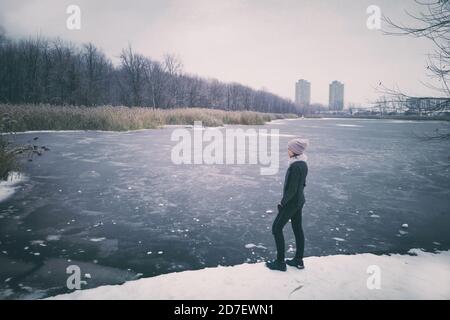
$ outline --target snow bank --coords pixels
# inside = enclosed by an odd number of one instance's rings
[[[175,273],[128,282],[122,285],[104,286],[57,296],[49,299],[271,299],[440,299],[450,299],[450,250],[434,254],[415,249],[409,252],[417,255],[385,255],[379,256],[372,254],[340,255],[321,257],[310,257],[305,259],[306,270],[299,270],[289,267],[287,273],[267,270],[263,263],[253,264],[246,264],[230,267],[207,268],[202,270]],[[368,279],[373,280],[373,275],[368,273],[378,269],[380,289],[368,289]]]
[[[10,172],[7,180],[5,181],[0,181],[0,202],[4,201],[12,195],[20,182],[22,182],[26,179],[24,175],[16,172]]]
[[[134,130],[119,131],[109,130],[38,130],[20,131],[12,133],[6,132],[8,133],[0,133],[0,135],[12,135],[10,134],[17,135],[32,134],[53,133],[84,133],[89,132],[110,133],[130,133],[144,131],[153,130],[155,129],[138,129]]]
[[[20,135],[33,134],[52,133],[79,133],[88,132],[91,130],[30,130],[28,131],[21,131],[10,133],[12,132],[6,132],[0,133],[0,135],[8,136],[13,135]]]

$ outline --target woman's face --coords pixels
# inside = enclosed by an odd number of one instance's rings
[[[288,149],[288,157],[291,158],[294,154],[292,151]]]

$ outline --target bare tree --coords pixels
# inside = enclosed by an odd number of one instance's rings
[[[141,106],[143,101],[143,85],[145,70],[147,63],[145,57],[142,56],[133,52],[131,45],[130,44],[128,48],[123,50],[120,57],[122,62],[122,67],[124,71],[126,77],[126,81],[131,92],[131,98],[128,105],[135,106]]]
[[[164,96],[167,86],[168,81],[168,77],[163,67],[160,62],[155,62],[147,59],[145,70],[145,78],[149,92],[150,98],[150,105],[154,108],[160,107],[164,105]]]
[[[383,32],[388,35],[412,36],[418,38],[426,38],[433,42],[435,47],[434,52],[429,54],[427,69],[431,77],[437,79],[441,85],[438,87],[427,83],[427,86],[437,90],[450,98],[450,4],[449,0],[414,0],[422,9],[419,14],[413,14],[407,11],[407,15],[413,19],[419,25],[415,26],[410,26],[395,22],[388,17],[383,17],[390,28]]]
[[[6,37],[0,28],[0,102],[17,104],[22,103],[47,103],[57,105],[80,105],[93,106],[101,104],[136,106],[145,106],[157,108],[201,107],[231,110],[251,110],[263,112],[278,112],[282,113],[295,112],[295,105],[289,100],[270,93],[264,90],[256,90],[238,83],[226,83],[213,79],[207,79],[194,75],[184,74],[181,60],[173,55],[165,55],[162,62],[152,60],[133,51],[131,46],[121,52],[119,65],[115,67],[110,60],[96,47],[90,43],[79,47],[59,39],[47,39],[41,36],[24,40],[13,40]]]
[[[172,54],[165,54],[163,63],[165,72],[168,74],[167,85],[168,95],[166,101],[166,108],[172,108],[176,106],[182,97],[179,90],[180,88],[180,77],[182,73],[183,66],[179,58]]]
[[[84,100],[84,104],[89,106],[96,105],[103,103],[107,100],[104,96],[107,91],[105,87],[107,86],[107,80],[109,76],[111,65],[104,55],[91,43],[83,45],[83,49],[81,56],[83,68],[82,99]]]

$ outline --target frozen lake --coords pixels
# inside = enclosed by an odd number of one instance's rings
[[[52,149],[22,166],[28,179],[20,183],[15,193],[0,204],[0,298],[41,297],[66,291],[67,265],[79,265],[86,288],[177,271],[261,261],[273,257],[275,248],[270,229],[277,203],[280,199],[287,162],[285,148],[291,135],[310,139],[308,177],[303,221],[306,238],[305,256],[347,253],[403,253],[412,248],[431,250],[450,249],[450,141],[424,141],[417,137],[439,130],[448,130],[448,123],[386,120],[326,119],[278,120],[264,126],[254,128],[280,129],[280,172],[273,176],[261,176],[258,165],[174,165],[171,161],[171,149],[176,143],[170,140],[172,128],[121,133],[105,132],[23,133],[14,137],[16,142],[25,142],[39,136],[38,143]],[[288,249],[293,250],[293,236],[289,224],[285,230]]]

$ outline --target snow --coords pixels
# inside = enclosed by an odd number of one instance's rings
[[[64,133],[62,134],[71,133],[84,133],[89,132],[106,133],[123,134],[139,132],[144,132],[153,130],[155,129],[137,129],[133,130],[116,131],[112,130],[34,130],[15,132],[12,134],[17,135],[35,134],[50,133]],[[182,127],[182,125],[163,125],[165,126],[160,126],[163,127]],[[9,135],[12,133],[0,133],[0,135]]]
[[[12,195],[13,195],[16,189],[18,184],[26,180],[25,176],[24,175],[17,172],[10,172],[10,173],[7,180],[5,181],[0,181],[0,202],[4,201]]]
[[[431,253],[424,252],[418,249],[412,249],[409,255],[394,254],[390,255],[359,254],[355,255],[339,255],[319,257],[309,257],[305,259],[306,270],[299,270],[289,267],[287,272],[269,271],[263,263],[245,264],[229,267],[206,268],[201,270],[180,272],[127,282],[122,285],[104,286],[57,296],[49,299],[450,299],[450,251]],[[374,270],[379,270],[379,286],[374,287],[370,285]]]

